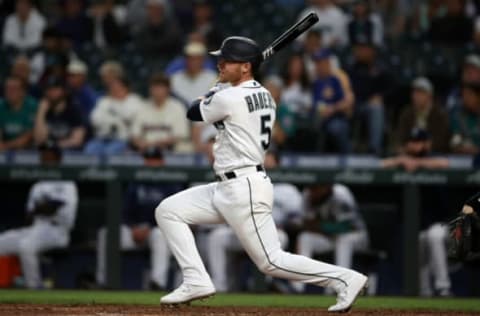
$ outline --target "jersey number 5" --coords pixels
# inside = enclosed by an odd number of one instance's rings
[[[271,136],[271,127],[267,125],[271,120],[271,116],[269,115],[263,115],[260,117],[261,121],[261,135],[265,135],[265,133],[267,137],[267,141],[262,140],[261,143],[262,146],[264,150],[267,150],[270,144]]]

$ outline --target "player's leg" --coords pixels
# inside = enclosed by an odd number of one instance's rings
[[[105,226],[99,229],[97,236],[97,258],[96,277],[96,281],[99,286],[105,286],[106,280],[106,252],[107,234],[108,232]],[[131,229],[126,225],[121,225],[119,230],[120,236],[119,245],[121,250],[135,249],[135,245],[136,246],[132,236]]]
[[[0,255],[18,254],[19,244],[20,240],[22,239],[30,228],[21,228],[19,229],[12,229],[4,232],[0,234]]]
[[[303,232],[298,236],[297,244],[298,254],[306,257],[311,258],[317,253],[322,253],[334,250],[334,244],[330,239],[323,235],[318,233],[310,232]],[[301,282],[292,282],[291,284],[297,292],[303,292],[305,289],[305,283]]]
[[[167,285],[168,275],[169,262],[171,254],[167,244],[166,238],[158,227],[151,229],[149,240],[149,246],[151,250],[151,281],[155,282],[159,286],[162,288],[166,288]]]
[[[447,226],[437,223],[428,228],[427,237],[430,253],[430,265],[433,274],[435,290],[442,296],[447,296],[451,295],[450,290],[451,285],[448,270],[448,263],[446,247],[446,238],[448,233]]]
[[[431,285],[431,280],[430,282],[431,274],[429,248],[427,240],[427,230],[422,230],[419,235],[419,248],[418,246],[419,254],[419,281],[420,295],[428,297],[432,296],[433,292]]]
[[[335,242],[335,264],[347,268],[352,268],[352,259],[354,250],[358,250],[367,249],[368,245],[368,237],[366,231],[359,231],[357,232],[351,232],[338,235]]]
[[[233,248],[242,249],[232,229],[229,226],[223,225],[211,231],[208,240],[208,251],[210,266],[210,271],[212,279],[217,291],[224,292],[228,291],[228,279],[227,275],[228,265],[228,260],[227,256],[229,250],[233,250]]]
[[[156,220],[166,239],[170,249],[175,257],[183,273],[183,284],[173,292],[162,298],[160,302],[169,304],[187,302],[193,299],[213,294],[215,292],[214,287],[198,252],[192,232],[188,225],[191,224],[207,224],[224,222],[222,218],[215,208],[212,203],[216,183],[213,183],[205,185],[197,186],[178,193],[163,200],[156,209],[155,214]]]
[[[41,287],[41,280],[39,263],[38,258],[38,253],[55,248],[65,247],[69,241],[69,234],[62,228],[46,223],[40,223],[32,226],[23,237],[19,243],[18,253],[21,263],[23,273],[25,278],[26,286],[30,288],[36,288]]]
[[[260,173],[233,181],[219,182],[215,196],[215,204],[224,217],[228,224],[232,227],[244,248],[260,270],[265,273],[277,277],[333,288],[339,293],[336,305],[330,307],[329,311],[344,311],[349,309],[355,299],[366,284],[367,278],[355,271],[317,261],[306,257],[285,252],[281,249],[276,228],[271,213],[273,190],[269,179]]]

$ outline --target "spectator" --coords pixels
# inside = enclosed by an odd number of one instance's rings
[[[396,135],[396,143],[403,146],[410,137],[410,133],[414,128],[423,129],[427,131],[431,137],[432,147],[432,151],[436,153],[445,153],[449,152],[450,131],[448,117],[447,113],[440,107],[434,104],[434,90],[432,85],[428,79],[423,77],[419,77],[414,80],[412,84],[411,99],[411,105],[407,106],[401,113],[399,117]]]
[[[163,234],[156,224],[154,217],[154,211],[157,204],[165,198],[183,189],[183,185],[175,184],[137,183],[130,183],[124,196],[123,211],[123,223],[120,227],[120,250],[141,249],[147,247],[151,250],[151,266],[149,282],[149,288],[156,290],[163,290],[167,288],[169,264],[171,254],[165,238]],[[106,258],[107,228],[101,228],[98,233],[97,246],[97,267],[96,278],[98,286],[105,286],[106,266]],[[153,167],[159,167],[163,165],[163,158],[161,152],[157,151],[145,153],[145,165]]]
[[[150,100],[138,112],[132,124],[132,143],[141,153],[153,148],[160,150],[178,150],[185,146],[189,133],[189,126],[186,117],[186,111],[184,105],[170,95],[170,82],[168,78],[161,74],[153,75],[150,81]]]
[[[49,79],[44,98],[40,102],[35,121],[34,134],[34,138],[37,145],[41,145],[47,142],[54,142],[60,149],[70,149],[74,150],[79,149],[83,146],[85,139],[86,131],[86,127],[80,111],[72,102],[66,90],[63,80],[53,77]]]
[[[65,75],[65,69],[68,64],[69,60],[73,59],[75,55],[70,49],[70,42],[60,31],[54,28],[46,28],[42,35],[42,45],[38,51],[32,56],[31,63],[30,83],[40,86],[49,78],[53,76],[62,77]]]
[[[279,77],[271,76],[264,79],[263,85],[271,94],[276,104],[277,108],[276,119],[272,135],[272,140],[277,149],[277,150],[290,148],[291,139],[295,134],[295,114],[288,105],[281,101],[281,95],[283,88],[283,82]]]
[[[113,1],[103,0],[101,1],[96,1],[89,7],[89,13],[93,30],[92,29],[93,36],[91,40],[97,48],[104,49],[116,47],[124,41],[125,37],[125,33],[121,26],[121,24],[117,22],[114,11]]]
[[[461,74],[460,83],[452,89],[447,99],[447,109],[450,110],[457,106],[460,106],[462,102],[462,94],[461,92],[463,84],[480,84],[480,56],[475,54],[467,55],[464,60]]]
[[[344,154],[350,153],[351,151],[349,118],[352,112],[354,98],[349,79],[345,74],[337,69],[332,69],[331,62],[331,52],[327,49],[323,49],[312,56],[316,63],[316,70],[317,78],[313,84],[313,101],[312,116],[320,130],[317,132],[324,137],[323,149],[328,151],[332,150]]]
[[[173,18],[169,18],[165,11],[166,0],[147,0],[147,23],[134,37],[138,47],[149,57],[159,59],[167,59],[173,57],[178,51],[181,44],[182,35],[176,22]]]
[[[37,101],[26,94],[26,82],[18,77],[12,76],[7,78],[5,85],[5,100],[0,99],[0,151],[16,149],[22,149],[27,148],[31,145],[33,133],[32,133],[37,105]]]
[[[413,172],[419,169],[439,169],[448,167],[448,159],[434,156],[432,152],[432,144],[430,135],[426,130],[419,128],[415,128],[411,130],[409,137],[403,145],[400,155],[393,157],[384,159],[380,162],[383,168],[402,168],[409,172]]]
[[[385,67],[378,61],[376,48],[369,39],[357,38],[354,44],[354,61],[352,65],[348,70],[348,74],[351,79],[356,102],[355,109],[355,119],[359,122],[366,123],[368,132],[368,152],[376,154],[381,154],[382,150],[385,124],[385,109],[384,100],[385,96],[392,88],[392,80]]]
[[[286,104],[295,115],[295,134],[292,136],[291,149],[295,151],[306,152],[315,149],[310,145],[316,143],[316,135],[312,131],[313,127],[311,123],[312,99],[309,78],[306,69],[306,65],[301,54],[292,54],[288,59],[284,68],[282,77],[284,84],[281,96],[281,102]]]
[[[347,17],[339,7],[331,0],[311,0],[311,6],[303,10],[299,15],[299,20],[311,12],[315,12],[318,16],[319,20],[312,28],[322,31],[322,39],[324,47],[333,47],[344,46],[348,41],[346,28],[347,24]]]
[[[208,252],[211,276],[217,292],[226,292],[229,290],[228,277],[228,267],[230,266],[228,258],[228,251],[241,251],[242,247],[231,227],[224,225],[214,227],[210,233],[208,239]],[[291,222],[302,217],[302,197],[299,191],[294,185],[287,183],[276,183],[273,187],[274,194],[273,207],[274,222],[277,227],[278,239],[283,250],[288,246],[288,237],[283,228]],[[275,168],[279,165],[278,157],[274,152],[268,152],[265,157],[265,168],[270,169]]]
[[[70,238],[69,234],[74,224],[78,202],[78,191],[75,183],[70,181],[39,181],[33,185],[28,196],[27,207],[27,216],[29,220],[33,222],[30,226],[8,230],[0,234],[0,255],[12,254],[17,255],[20,259],[23,276],[25,280],[25,287],[32,289],[39,289],[43,287],[39,262],[39,254],[48,250],[56,248],[63,248],[67,246]]]
[[[80,48],[83,44],[89,42],[93,37],[93,25],[91,20],[87,17],[83,1],[81,0],[63,0],[63,15],[57,23],[56,28],[61,31],[72,41],[73,45],[76,49]]]
[[[307,33],[301,48],[300,49],[303,60],[307,73],[308,79],[311,83],[315,78],[315,63],[313,59],[312,61],[312,56],[317,52],[323,48],[322,40],[322,36],[320,30],[310,29]],[[333,64],[332,64],[335,69],[339,64],[338,60],[335,55],[332,54],[331,60]]]
[[[461,106],[456,107],[450,111],[450,121],[452,132],[451,144],[453,152],[465,154],[475,154],[479,152],[480,144],[480,132],[479,128],[480,124],[480,84],[464,84],[462,90],[462,102]]]
[[[431,27],[429,31],[429,39],[436,43],[448,45],[463,45],[470,42],[473,37],[473,22],[465,13],[465,0],[446,0],[447,11],[445,16],[436,18],[432,20]]]
[[[115,61],[110,60],[103,63],[100,68],[99,73],[100,76],[102,81],[103,86],[108,90],[111,84],[120,78],[124,78],[125,76],[125,71],[122,65],[119,63]]]
[[[193,26],[191,32],[199,32],[206,40],[206,46],[209,51],[216,50],[221,44],[224,37],[221,31],[222,29],[219,25],[215,25],[214,20],[214,9],[212,5],[209,0],[196,0],[193,4]]]
[[[304,231],[299,234],[297,242],[298,253],[307,257],[311,257],[316,254],[320,254],[334,250],[335,264],[342,267],[349,268],[352,266],[352,258],[355,250],[367,249],[369,243],[368,238],[368,233],[364,221],[359,212],[357,204],[353,195],[349,188],[340,184],[315,184],[306,188],[304,195]],[[301,293],[304,289],[304,283],[294,283],[295,288]]]
[[[414,10],[412,18],[412,22],[411,31],[414,38],[423,38],[427,35],[429,30],[430,30],[432,21],[436,19],[444,17],[447,11],[446,5],[444,0],[431,0],[429,1],[420,1],[416,4],[410,4]]]
[[[81,111],[85,122],[87,122],[91,112],[95,106],[98,96],[97,92],[89,85],[87,81],[88,77],[88,70],[87,65],[83,62],[79,60],[75,60],[70,62],[67,68],[67,74],[68,72],[67,81],[68,87],[70,91],[72,103]]]
[[[166,75],[170,76],[174,74],[179,71],[184,71],[186,68],[186,58],[185,53],[176,57],[167,64],[164,71]],[[188,35],[187,43],[200,43],[201,45],[205,45],[205,38],[199,32],[195,32]],[[203,67],[206,70],[217,71],[217,67],[215,63],[209,56],[205,56]]]
[[[349,42],[353,43],[357,42],[360,38],[371,41],[375,46],[383,46],[383,22],[380,16],[374,12],[373,12],[368,0],[356,0],[353,5],[353,9],[347,26]]]
[[[39,46],[41,42],[41,35],[47,23],[43,16],[37,11],[33,5],[31,0],[17,0],[15,7],[15,13],[13,13],[7,17],[3,30],[3,46],[10,47],[20,52],[29,53]]]
[[[204,93],[215,84],[217,77],[217,73],[211,70],[204,69],[203,65],[206,58],[206,47],[202,44],[198,42],[187,43],[184,49],[184,52],[186,64],[186,68],[173,74],[171,78],[172,92],[188,105]]]
[[[11,76],[17,77],[21,79],[25,83],[27,87],[27,94],[35,98],[41,98],[41,92],[38,86],[30,81],[31,68],[29,58],[23,55],[19,55],[19,56],[15,58],[10,71]]]
[[[92,111],[90,119],[94,134],[94,139],[90,140],[85,147],[85,152],[88,154],[97,155],[102,154],[109,155],[122,153],[127,150],[131,134],[131,125],[139,111],[144,105],[142,99],[136,94],[131,92],[128,81],[122,77],[111,77],[107,87],[108,92],[106,96],[100,98]]]

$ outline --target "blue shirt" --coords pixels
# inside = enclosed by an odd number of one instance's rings
[[[94,107],[97,101],[99,94],[89,85],[85,84],[78,90],[72,92],[72,96],[71,100],[74,105],[81,111],[84,119],[87,123],[89,120],[90,114]]]
[[[313,113],[318,113],[318,106],[321,104],[332,105],[345,98],[345,92],[343,89],[340,77],[335,74],[333,74],[327,77],[316,79],[313,84],[313,104],[312,109]]]

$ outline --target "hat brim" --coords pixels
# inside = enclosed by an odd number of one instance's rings
[[[221,54],[221,50],[218,50],[214,51],[210,51],[209,54],[213,56],[219,57],[223,54]]]

